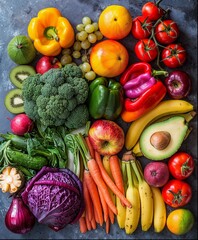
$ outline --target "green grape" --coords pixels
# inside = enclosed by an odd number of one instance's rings
[[[87,39],[81,42],[81,46],[83,49],[87,49],[90,48],[91,44]]]
[[[89,60],[87,55],[85,54],[84,54],[81,59],[83,63],[84,62],[88,62]]]
[[[81,56],[81,55],[80,51],[73,51],[72,56],[77,59],[78,58],[82,57]]]
[[[81,67],[82,71],[84,71],[86,73],[90,71],[91,71],[91,66],[88,62],[84,62],[82,65],[82,69]]]
[[[96,77],[96,73],[94,71],[90,71],[86,73],[85,74],[85,78],[89,81],[91,81],[95,79]]]
[[[72,52],[70,48],[66,48],[62,50],[62,55],[71,55]]]
[[[77,31],[79,31],[79,32],[84,30],[85,26],[85,25],[81,23],[76,26]]]
[[[88,41],[93,44],[94,43],[97,41],[97,37],[94,33],[90,33],[88,36]]]
[[[68,64],[72,62],[72,57],[70,55],[66,54],[64,54],[61,58],[61,60],[60,61],[63,66],[66,66],[64,65]]]
[[[90,17],[85,16],[85,17],[82,18],[82,22],[84,25],[91,24],[92,21]]]
[[[78,33],[78,40],[81,41],[87,40],[85,39],[88,37],[88,33],[86,31],[82,31]]]
[[[97,22],[93,22],[92,24],[94,27],[94,31],[97,31],[99,29],[98,24]]]
[[[75,41],[73,45],[73,49],[76,51],[80,51],[81,49],[81,45],[80,41]]]
[[[88,24],[85,26],[85,30],[87,33],[91,33],[95,31],[94,25],[90,24]]]
[[[99,31],[95,31],[94,33],[97,37],[97,39],[98,41],[102,39],[103,37],[102,33]]]

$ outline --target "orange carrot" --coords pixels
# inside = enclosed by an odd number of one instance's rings
[[[112,172],[112,175],[116,185],[120,191],[124,194],[125,192],[124,188],[124,184],[121,170],[120,165],[119,159],[117,155],[112,155],[109,160],[111,172]]]
[[[104,181],[102,176],[98,165],[95,159],[90,159],[87,163],[87,165],[91,175],[99,189],[101,190],[102,194],[104,197],[107,204],[117,216],[117,209],[112,200],[106,184]]]
[[[103,220],[104,222],[103,217],[102,208],[99,195],[97,187],[94,180],[93,179],[89,171],[85,170],[84,173],[84,177],[86,184],[87,187],[90,194],[90,196],[92,200],[94,208],[97,212],[97,216],[98,216],[99,223],[102,227],[103,224]]]
[[[85,219],[86,218],[81,216],[80,220],[79,218],[79,225],[81,234],[82,233],[86,233],[87,231],[87,227]]]
[[[96,227],[97,227],[95,218],[94,217],[91,219],[91,223],[92,229],[96,229]]]
[[[105,223],[108,217],[108,207],[104,197],[100,189],[98,189],[99,194],[102,206],[103,210],[104,219]]]
[[[111,224],[114,224],[115,216],[114,214],[110,208],[108,208],[108,213]]]
[[[95,152],[94,154],[94,150],[88,137],[85,137],[85,140],[87,144],[91,158],[94,158]]]
[[[96,151],[95,152],[95,159],[98,164],[98,166],[101,172],[102,176],[102,178],[103,178],[105,182],[108,186],[120,199],[126,206],[130,208],[131,206],[132,208],[131,204],[126,198],[123,194],[118,188],[109,176],[104,168],[102,163],[100,154]],[[88,162],[89,164],[89,161]]]
[[[99,220],[96,209],[94,208],[93,207],[94,216],[94,220],[95,218],[96,223],[100,224]]]
[[[90,222],[87,214],[85,214],[85,217],[86,225],[89,232],[92,228],[91,223],[91,220]]]
[[[109,218],[107,218],[106,225],[106,233],[108,234],[110,231],[110,222]]]
[[[85,204],[86,214],[89,220],[90,222],[93,216],[92,199],[91,201],[90,193],[89,193],[87,185],[85,180],[84,177],[82,182],[83,184],[83,192],[84,200]]]

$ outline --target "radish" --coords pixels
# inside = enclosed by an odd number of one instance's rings
[[[33,128],[33,121],[24,113],[16,115],[13,119],[9,119],[10,121],[10,126],[11,130],[14,134],[22,136],[23,135],[26,133],[31,132]]]

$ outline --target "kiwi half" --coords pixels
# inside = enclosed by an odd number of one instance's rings
[[[12,114],[17,114],[25,112],[24,111],[24,103],[22,97],[22,90],[20,89],[13,89],[9,91],[5,97],[4,102],[5,106],[9,112],[14,113]]]
[[[22,87],[23,82],[28,76],[36,74],[36,73],[35,69],[31,66],[27,65],[21,65],[17,66],[11,69],[10,74],[9,73],[10,80],[16,87],[21,89]]]

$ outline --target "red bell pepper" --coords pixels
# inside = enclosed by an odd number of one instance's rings
[[[125,101],[123,110],[121,114],[121,116],[122,120],[126,122],[130,122],[135,120],[139,118],[146,113],[152,109],[156,106],[157,106],[160,101],[165,97],[166,93],[166,88],[161,81],[157,81],[150,89],[145,92],[138,98],[133,100],[133,99],[126,98]]]

